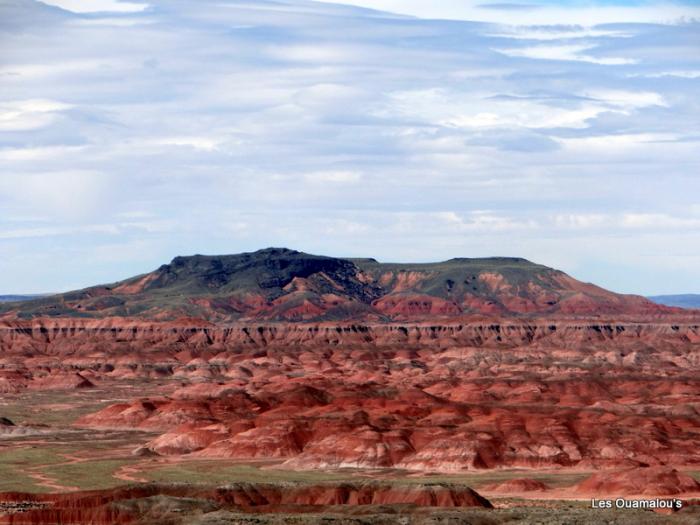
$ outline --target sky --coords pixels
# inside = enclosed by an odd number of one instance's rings
[[[294,0],[129,0],[0,0],[0,294],[58,292],[117,280],[153,270],[178,255],[239,253],[277,245],[325,255],[374,257],[383,261],[437,261],[455,257],[520,256],[622,293],[700,293],[700,2],[619,1],[357,0],[341,3]]]

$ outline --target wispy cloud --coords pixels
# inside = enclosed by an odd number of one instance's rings
[[[605,56],[603,57],[595,56],[589,52],[597,46],[586,44],[562,44],[558,45],[541,45],[528,47],[501,49],[493,49],[508,56],[544,60],[571,61],[577,61],[603,65],[620,65],[633,64],[638,61],[630,58]]]
[[[33,100],[11,100],[0,103],[0,131],[23,131],[36,129],[44,127],[52,123],[56,118],[58,112],[69,109],[72,105],[50,100],[37,99]]]
[[[617,2],[598,1],[594,2],[555,2],[538,0],[518,2],[486,2],[474,0],[348,0],[341,2],[334,0],[319,0],[324,2],[348,4],[428,19],[434,19],[489,22],[498,24],[539,26],[546,25],[577,24],[588,26],[617,23],[668,23],[700,17],[700,8],[695,3],[647,2],[634,3],[621,1]]]
[[[28,1],[0,4],[3,55],[0,80],[0,292],[36,292],[109,281],[151,269],[178,254],[246,251],[269,245],[286,245],[314,252],[395,260],[433,260],[457,256],[518,255],[568,270],[582,278],[625,291],[647,292],[645,276],[673,266],[664,291],[690,291],[700,250],[700,199],[697,86],[700,61],[695,43],[697,6],[676,4],[563,6],[540,2],[493,3],[440,0],[361,0],[339,4],[298,0],[241,2]],[[653,258],[652,250],[670,255]]]
[[[87,1],[83,0],[43,0],[43,3],[54,6],[77,13],[93,13],[97,12],[114,13],[125,13],[138,12],[142,11],[148,7],[148,3],[142,3],[130,2],[119,0],[91,0]]]

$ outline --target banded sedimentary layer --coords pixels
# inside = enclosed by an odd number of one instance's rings
[[[655,465],[697,465],[700,460],[700,380],[695,372],[700,364],[700,325],[686,322],[601,322],[573,320],[487,321],[451,324],[327,324],[282,323],[217,325],[195,320],[161,323],[124,319],[7,321],[0,330],[3,353],[0,387],[6,390],[57,387],[87,388],[121,379],[176,378],[184,385],[170,395],[113,405],[76,422],[82,427],[156,430],[163,435],[141,446],[140,453],[248,459],[274,458],[290,469],[398,467],[411,470],[451,472],[504,467],[609,467]]]

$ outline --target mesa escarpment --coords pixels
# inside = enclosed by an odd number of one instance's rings
[[[680,310],[662,306],[638,296],[615,294],[591,284],[580,282],[560,271],[517,258],[453,259],[439,263],[409,264],[380,263],[372,259],[344,259],[312,255],[286,249],[270,249],[236,255],[180,257],[150,273],[119,282],[25,302],[1,304],[0,311],[6,318],[65,317],[103,318],[112,316],[145,318],[158,320],[194,317],[217,321],[373,321],[446,319],[469,315],[513,316],[546,315],[588,316],[615,315],[655,316],[676,313]]]

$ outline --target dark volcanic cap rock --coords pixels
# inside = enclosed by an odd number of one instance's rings
[[[284,248],[267,248],[256,252],[217,256],[199,255],[180,257],[150,273],[112,284],[24,302],[0,305],[0,315],[7,318],[60,317],[140,317],[152,319],[202,318],[214,321],[261,320],[312,321],[371,321],[452,319],[473,314],[503,316],[549,315],[657,315],[675,313],[675,309],[655,304],[641,297],[615,294],[594,285],[580,282],[560,271],[519,258],[458,258],[436,263],[381,263],[372,258],[350,259],[313,255]]]
[[[296,278],[308,278],[318,274],[324,274],[335,282],[341,283],[351,289],[353,285],[364,292],[362,284],[356,281],[357,267],[349,260],[307,254],[284,248],[268,248],[257,252],[223,256],[211,256],[197,255],[189,257],[176,257],[170,264],[161,266],[156,272],[156,277],[143,289],[148,290],[168,287],[179,288],[192,293],[200,292],[204,289],[233,292],[241,290],[260,290],[282,289]]]

